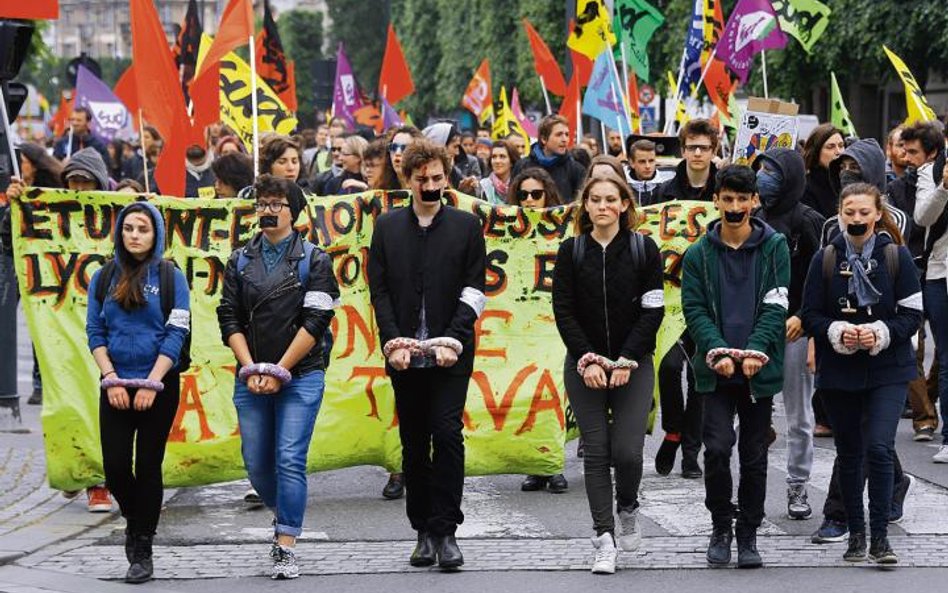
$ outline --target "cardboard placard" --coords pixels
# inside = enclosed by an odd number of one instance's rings
[[[751,165],[759,154],[774,148],[794,148],[799,136],[798,105],[777,100],[752,97],[748,102],[747,108],[744,112],[737,132],[732,160],[735,164]]]

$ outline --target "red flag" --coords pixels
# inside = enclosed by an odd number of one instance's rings
[[[193,81],[190,89],[192,104],[192,119],[188,145],[193,144],[205,145],[206,139],[204,132],[206,127],[220,120],[220,64],[218,63],[210,67],[197,79]]]
[[[272,15],[269,0],[265,0],[263,27],[256,37],[256,67],[257,73],[274,91],[291,111],[297,111],[297,100],[292,61],[287,60],[276,23]]]
[[[591,77],[593,68],[593,61],[585,55],[570,48],[571,59],[574,75],[578,73],[578,82],[580,87],[587,86]],[[570,20],[569,25],[570,32],[574,29],[575,21]]]
[[[570,145],[574,145],[576,138],[576,134],[580,113],[580,85],[578,73],[574,70],[562,102],[559,112],[559,114],[567,119],[569,123],[570,136]]]
[[[477,69],[462,98],[462,105],[478,117],[487,109],[491,108],[491,82],[489,65],[489,61],[486,57]]]
[[[389,23],[386,46],[381,69],[379,83],[379,92],[390,104],[394,104],[414,92],[414,84],[402,48],[391,23]]]
[[[558,96],[565,96],[567,89],[567,85],[559,65],[547,45],[539,34],[526,18],[523,18],[523,24],[527,33],[533,55],[536,73],[541,77],[548,91]]]
[[[210,48],[201,65],[198,75],[203,74],[209,67],[218,62],[228,53],[240,46],[249,43],[250,38],[254,36],[254,20],[251,0],[230,0],[223,13],[219,27]]]
[[[115,95],[119,98],[129,111],[135,122],[136,131],[140,125],[139,116],[138,112],[140,107],[138,99],[136,81],[134,70],[134,64],[131,64],[123,73],[118,80],[114,88]]]
[[[187,115],[172,54],[152,0],[130,0],[130,14],[134,63],[148,65],[148,68],[134,68],[134,74],[139,104],[145,119],[158,130],[165,142],[155,175],[156,180],[164,194],[183,197],[185,190],[185,141],[188,131]]]
[[[198,52],[203,29],[198,16],[198,9],[196,0],[190,0],[187,11],[178,36],[175,42],[173,50],[176,65],[178,69],[182,87],[186,100],[189,95],[189,88],[195,74]]]
[[[629,78],[628,84],[627,95],[633,126],[633,133],[642,134],[639,104],[639,95],[637,83],[637,75],[633,68],[628,74]]]
[[[59,18],[59,11],[58,0],[30,0],[26,3],[21,0],[2,0],[0,3],[0,18],[23,19],[35,20],[40,19],[45,19],[54,20]]]
[[[52,129],[54,136],[58,137],[64,133],[67,128],[69,119],[73,108],[74,98],[69,90],[63,90],[61,93],[61,98],[58,110],[56,114],[50,121],[48,125]]]
[[[704,84],[711,100],[718,110],[730,118],[728,109],[729,97],[737,83],[732,80],[725,67],[724,62],[718,59],[714,59],[705,76]],[[723,10],[720,2],[716,2],[713,18],[713,44],[716,45],[719,41],[724,28]],[[705,52],[703,66],[706,66],[706,59],[713,53],[713,45],[705,48]]]

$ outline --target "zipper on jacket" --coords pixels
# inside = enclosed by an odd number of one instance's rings
[[[603,298],[603,302],[605,325],[605,329],[607,344],[607,352],[610,358],[612,357],[611,346],[611,341],[609,325],[608,306],[606,279],[606,247],[602,246],[602,278]]]
[[[257,352],[256,339],[257,332],[254,329],[253,319],[254,313],[264,303],[285,293],[291,288],[295,288],[298,283],[291,273],[288,278],[293,280],[292,284],[285,281],[264,295],[249,311],[248,324],[252,332],[252,339],[253,353],[255,356]]]

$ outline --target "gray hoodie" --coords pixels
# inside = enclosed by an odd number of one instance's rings
[[[68,185],[66,180],[70,172],[79,170],[91,173],[98,185],[98,189],[107,191],[111,189],[108,169],[104,161],[99,153],[93,148],[89,147],[78,151],[73,154],[64,168],[61,175],[62,181],[64,186]]]

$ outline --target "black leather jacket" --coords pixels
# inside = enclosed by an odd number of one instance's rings
[[[237,265],[240,250],[234,251],[225,268],[223,294],[217,311],[221,334],[225,345],[235,333],[244,333],[254,362],[278,363],[302,326],[318,343],[291,371],[295,377],[316,370],[324,369],[321,340],[333,317],[333,305],[338,301],[340,293],[332,268],[330,256],[317,248],[311,256],[307,286],[302,288],[298,274],[298,262],[304,255],[303,243],[299,236],[295,234],[284,256],[268,275],[262,259],[262,233],[258,233],[244,248],[248,262],[238,277]]]

